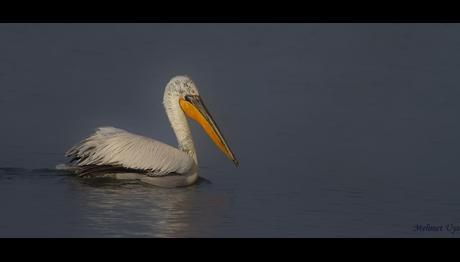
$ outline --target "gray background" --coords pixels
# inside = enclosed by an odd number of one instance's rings
[[[0,196],[0,236],[280,236],[284,237],[363,236],[457,236],[449,232],[414,232],[415,224],[460,225],[459,166],[459,120],[460,25],[456,24],[0,24]],[[175,146],[176,142],[162,106],[163,87],[172,76],[185,73],[195,81],[206,104],[219,125],[240,162],[237,169],[218,150],[195,123],[191,123],[201,169],[200,176],[210,180],[186,189],[160,189],[137,184],[112,181],[85,181],[50,170],[57,164],[65,162],[64,152],[99,126],[113,126],[151,137]]]

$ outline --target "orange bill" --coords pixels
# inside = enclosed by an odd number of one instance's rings
[[[236,166],[238,166],[238,162],[234,156],[233,153],[227,144],[220,130],[202,101],[199,95],[187,95],[184,99],[180,98],[179,102],[182,109],[186,115],[200,124],[200,125],[211,139],[216,145],[229,159],[233,161]]]

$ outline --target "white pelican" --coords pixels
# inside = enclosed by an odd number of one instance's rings
[[[217,125],[205,106],[193,81],[188,76],[176,76],[170,80],[165,89],[163,103],[171,125],[175,133],[178,143],[178,149],[153,139],[133,134],[121,129],[110,127],[99,127],[95,133],[71,148],[66,154],[75,164],[69,168],[81,176],[108,176],[120,179],[137,179],[155,185],[165,187],[175,187],[191,185],[198,179],[198,163],[194,144],[186,116],[197,121],[212,140],[223,153],[238,167],[238,163]]]

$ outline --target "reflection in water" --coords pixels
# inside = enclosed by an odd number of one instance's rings
[[[428,236],[412,230],[413,225],[423,218],[438,224],[456,222],[460,216],[459,210],[452,207],[459,203],[454,183],[445,183],[429,180],[421,185],[392,186],[391,191],[380,181],[373,183],[363,180],[361,185],[354,182],[347,183],[338,177],[311,180],[310,184],[298,186],[290,180],[266,180],[270,184],[251,185],[220,180],[213,184],[202,180],[196,185],[184,188],[168,189],[159,188],[149,185],[106,178],[84,179],[47,169],[0,168],[0,205],[2,212],[0,219],[0,237],[229,237],[331,237],[415,236]],[[424,188],[426,184],[444,189],[435,191]],[[450,233],[441,234],[435,232],[429,236],[458,236]],[[203,175],[210,176],[208,169],[203,169]]]
[[[62,171],[46,169],[38,169],[8,168],[0,168],[0,205],[3,209],[5,215],[0,218],[0,236],[46,236],[99,237],[210,237],[218,235],[227,221],[231,194],[213,186],[210,181],[200,178],[197,184],[188,187],[171,189],[161,188],[135,181],[124,181],[107,178],[80,178]]]
[[[196,185],[184,188],[169,189],[161,188],[139,183],[135,181],[130,182],[113,180],[108,178],[88,179],[81,179],[73,177],[72,182],[73,191],[77,193],[78,197],[77,201],[83,222],[87,224],[104,236],[160,237],[179,237],[208,235],[207,230],[218,224],[219,211],[225,203],[225,199],[214,196],[203,196],[200,192],[200,187],[205,187],[210,185],[209,181],[202,179]]]

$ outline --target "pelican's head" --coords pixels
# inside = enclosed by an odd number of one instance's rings
[[[213,118],[205,106],[196,86],[192,80],[187,76],[176,76],[170,80],[167,86],[167,91],[165,95],[171,96],[177,98],[177,102],[186,116],[196,121],[203,129],[220,150],[238,167],[238,162]]]

